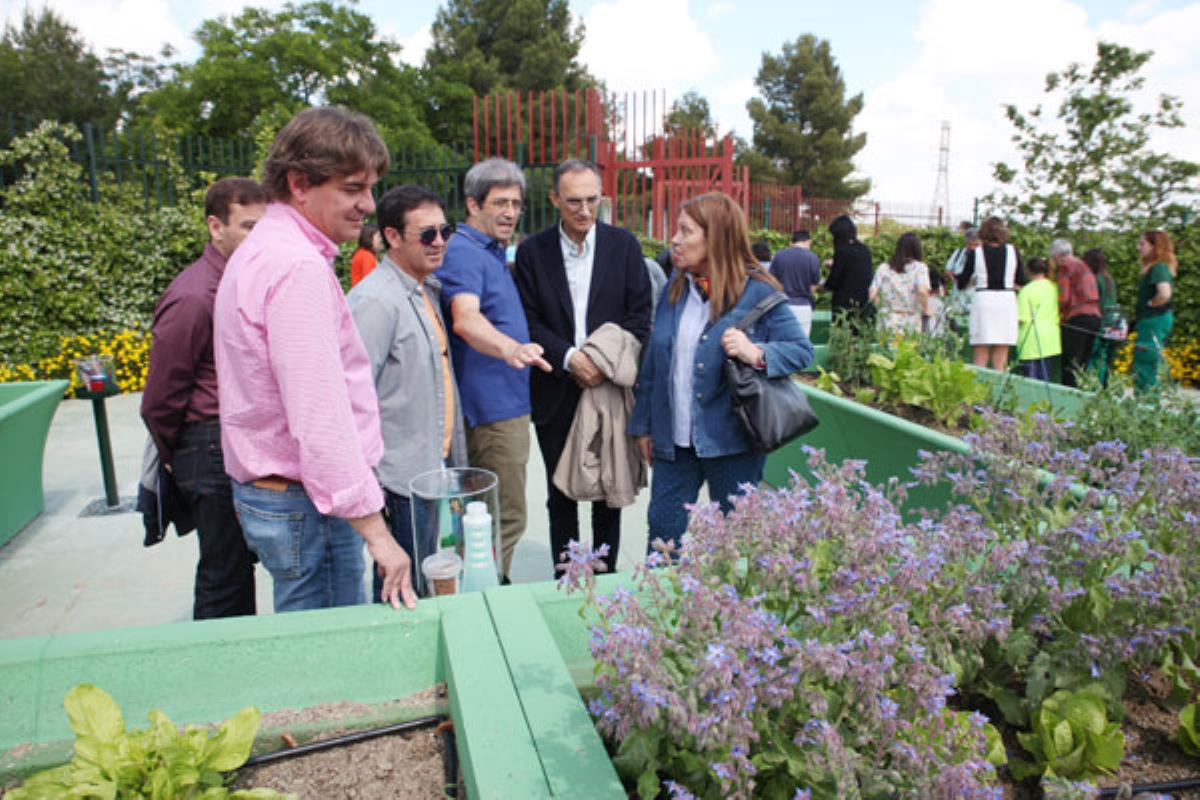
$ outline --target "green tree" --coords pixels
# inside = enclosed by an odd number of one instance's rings
[[[865,146],[866,133],[852,134],[852,122],[863,106],[862,93],[847,99],[844,79],[833,57],[829,43],[810,34],[803,34],[793,42],[784,43],[781,55],[764,54],[755,82],[762,96],[748,101],[747,108],[754,124],[753,148],[769,159],[772,174],[763,174],[763,159],[751,158],[747,162],[760,173],[756,178],[800,184],[808,194],[818,197],[853,198],[866,194],[870,187],[870,180],[849,178],[854,169],[852,158]]]
[[[76,123],[113,121],[116,114],[102,60],[87,47],[76,29],[56,13],[44,7],[36,13],[27,5],[18,23],[7,23],[0,46],[0,109],[34,118]]]
[[[1146,82],[1139,72],[1153,54],[1102,41],[1097,44],[1097,61],[1090,67],[1075,62],[1062,71],[1046,75],[1046,94],[1063,93],[1053,122],[1044,115],[1041,104],[1026,113],[1009,103],[1005,114],[1015,128],[1012,139],[1021,155],[1020,169],[1002,162],[995,165],[994,176],[1005,188],[988,198],[1008,214],[1059,230],[1096,226],[1102,223],[1118,226],[1142,221],[1167,222],[1195,215],[1194,200],[1200,165],[1154,151],[1149,144],[1154,131],[1182,127],[1179,99],[1161,94],[1152,110],[1137,112],[1132,97]]]
[[[151,115],[168,129],[220,136],[246,135],[254,131],[260,115],[277,116],[280,109],[292,112],[313,104],[337,104],[369,115],[390,142],[427,143],[433,142],[419,108],[417,70],[397,63],[400,46],[379,35],[370,17],[347,6],[324,0],[287,4],[278,12],[249,7],[234,18],[220,17],[204,21],[194,35],[203,52],[194,63],[174,65],[174,76],[144,98],[144,104]]]
[[[429,101],[427,123],[441,142],[461,142],[470,139],[473,97],[501,90],[539,91],[561,88],[573,90],[594,85],[595,81],[577,59],[584,36],[583,24],[572,21],[568,0],[448,0],[438,11],[432,27],[433,42],[425,57],[424,91]]]
[[[717,125],[712,116],[711,107],[708,100],[694,90],[689,90],[672,103],[664,119],[665,126],[669,131],[690,130],[699,131],[707,138],[716,138],[718,134]]]

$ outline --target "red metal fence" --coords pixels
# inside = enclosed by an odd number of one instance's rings
[[[716,188],[727,193],[745,207],[749,182],[745,172],[734,169],[732,139],[712,139],[690,129],[671,129],[665,124],[666,94],[634,93],[604,97],[595,89],[573,91],[507,93],[475,99],[474,150],[476,159],[497,155],[522,163],[532,174],[568,158],[591,158],[600,168],[603,193],[612,200],[612,223],[657,238],[668,238],[681,202],[691,197]],[[545,185],[544,174],[536,184]]]
[[[529,175],[529,222],[540,223],[553,216],[545,198],[552,166],[568,158],[592,159],[600,168],[603,194],[612,200],[612,223],[660,239],[670,238],[681,202],[706,191],[721,190],[735,199],[746,212],[751,230],[769,229],[786,234],[800,228],[819,229],[840,214],[850,214],[863,233],[879,233],[890,220],[905,228],[947,224],[940,209],[871,201],[805,197],[802,187],[750,182],[747,169],[734,166],[732,139],[707,137],[697,130],[672,128],[665,123],[668,107],[665,92],[613,94],[605,97],[598,90],[511,92],[474,98],[473,157],[501,156],[524,165]]]

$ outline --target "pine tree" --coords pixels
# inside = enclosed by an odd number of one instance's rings
[[[755,178],[767,178],[801,185],[807,194],[814,197],[853,198],[866,194],[870,187],[870,180],[849,178],[854,169],[852,159],[865,145],[866,133],[852,134],[853,119],[863,109],[862,93],[847,99],[844,79],[832,55],[829,42],[804,33],[793,42],[785,43],[780,56],[765,53],[755,82],[762,96],[748,101],[747,108],[754,124],[753,148],[769,159],[770,173],[766,175],[762,159],[752,159],[747,162],[758,173]]]
[[[539,91],[562,88],[574,91],[597,83],[577,60],[584,36],[582,23],[573,23],[567,0],[449,0],[437,13],[432,28],[433,43],[427,53],[423,72],[424,92],[429,101],[428,124],[440,142],[465,142],[471,138],[472,98],[501,90]]]

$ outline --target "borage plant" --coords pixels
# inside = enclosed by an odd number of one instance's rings
[[[1006,637],[1009,619],[997,594],[969,579],[969,565],[985,558],[995,539],[982,527],[967,535],[930,521],[905,523],[896,507],[904,488],[881,491],[862,480],[862,463],[827,464],[822,455],[809,451],[814,487],[795,479],[790,489],[749,491],[725,517],[714,504],[696,507],[680,552],[657,552],[635,573],[636,593],[620,588],[607,597],[594,593],[593,554],[576,547],[563,581],[569,590],[585,588],[596,616],[590,647],[596,662],[598,695],[590,704],[600,730],[616,744],[616,765],[646,798],[666,787],[671,797],[865,798],[994,796],[992,759],[1002,760],[1002,749],[985,717],[949,708],[959,650],[978,651],[986,640]],[[674,559],[672,569],[654,568]]]
[[[1074,690],[1098,680],[1105,687],[1109,713],[1119,716],[1127,669],[1157,663],[1168,645],[1179,645],[1200,619],[1200,597],[1194,590],[1194,578],[1200,569],[1200,543],[1195,536],[1200,515],[1200,467],[1178,450],[1153,449],[1134,456],[1119,442],[1102,442],[1081,450],[1069,447],[1072,427],[1037,416],[1032,434],[1015,420],[984,411],[977,431],[966,437],[971,455],[942,453],[925,457],[917,472],[923,483],[947,482],[962,503],[936,515],[940,524],[954,526],[965,520],[970,530],[981,525],[997,534],[995,549],[973,578],[997,591],[1011,613],[1012,629],[1008,637],[987,642],[978,660],[963,662],[981,667],[961,673],[960,689],[992,698],[1010,722],[1021,727],[1055,690]]]

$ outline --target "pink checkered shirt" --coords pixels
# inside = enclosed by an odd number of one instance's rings
[[[324,514],[353,519],[381,510],[384,497],[372,470],[384,454],[378,407],[369,360],[332,267],[338,247],[290,205],[274,202],[230,259],[217,292],[214,313],[214,352],[217,369],[222,440],[226,472],[241,483],[273,475],[300,482],[317,509]]]

